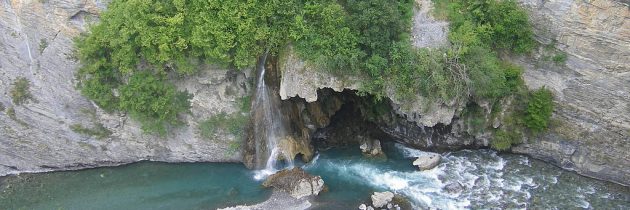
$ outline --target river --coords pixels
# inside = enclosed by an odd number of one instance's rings
[[[630,188],[581,176],[534,159],[519,155],[497,153],[490,150],[466,150],[442,154],[442,162],[436,168],[420,172],[412,166],[413,157],[422,151],[410,149],[397,144],[384,144],[384,150],[388,157],[377,159],[366,158],[361,155],[357,147],[332,149],[320,152],[312,162],[302,165],[309,173],[322,176],[329,189],[312,201],[314,209],[356,209],[360,203],[368,203],[371,192],[388,190],[404,195],[416,208],[433,207],[444,209],[504,209],[508,208],[549,209],[630,209]],[[172,163],[142,162],[121,166],[62,172],[54,172],[5,177],[0,183],[0,209],[198,209],[212,209],[240,204],[251,204],[263,201],[269,197],[271,191],[260,187],[261,181],[254,179],[255,171],[247,170],[242,164],[228,163]],[[455,182],[460,183],[463,191],[450,193],[443,190],[444,185]]]

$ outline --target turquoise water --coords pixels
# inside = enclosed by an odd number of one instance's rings
[[[369,195],[374,191],[389,190],[406,196],[416,208],[467,209],[630,209],[630,188],[581,176],[521,155],[499,154],[491,150],[461,151],[442,154],[442,161],[435,169],[424,171],[418,171],[412,165],[413,157],[421,156],[422,151],[406,148],[400,145],[385,145],[385,151],[388,156],[387,160],[379,159],[367,159],[361,156],[355,147],[347,149],[334,149],[320,153],[315,162],[304,167],[311,173],[322,176],[331,190],[315,199],[315,209],[356,209],[360,203],[369,203]],[[457,193],[449,193],[442,189],[447,183],[458,182],[462,184],[464,191]]]
[[[375,191],[389,190],[405,196],[417,207],[435,207],[444,209],[630,209],[630,188],[584,177],[520,155],[498,154],[491,150],[463,151],[442,154],[442,163],[432,170],[419,171],[411,165],[414,156],[422,155],[421,151],[415,150],[392,144],[385,144],[384,148],[388,159],[369,159],[362,156],[357,147],[327,150],[319,153],[314,161],[302,166],[312,174],[321,175],[329,189],[312,201],[314,209],[356,209],[360,203],[368,203],[370,194]],[[143,162],[124,166],[65,172],[20,175],[6,178],[0,185],[0,209],[196,209],[212,209],[240,204],[251,204],[263,201],[270,196],[270,191],[262,189],[259,181],[254,179],[255,172],[248,170],[239,164],[204,163],[178,164]],[[464,187],[462,192],[451,194],[442,189],[447,183],[458,182]]]
[[[66,172],[59,172],[36,174],[24,174],[17,177],[8,177],[0,187],[0,209],[6,210],[17,209],[53,209],[82,210],[91,209],[95,210],[132,209],[139,210],[148,209],[212,209],[239,204],[252,204],[266,200],[270,195],[270,191],[262,189],[259,182],[252,178],[253,173],[240,164],[218,163],[198,163],[176,164],[149,162],[143,162],[122,166]]]

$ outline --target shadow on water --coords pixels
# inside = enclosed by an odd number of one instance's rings
[[[153,209],[213,209],[241,204],[251,204],[265,201],[270,195],[270,191],[262,188],[259,181],[253,180],[253,173],[240,164],[226,163],[191,163],[179,164],[152,162],[143,162],[123,166],[63,172],[57,172],[37,174],[24,174],[17,176],[7,177],[0,191],[0,209]]]

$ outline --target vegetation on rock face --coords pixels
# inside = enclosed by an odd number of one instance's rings
[[[189,97],[189,93],[177,91],[174,85],[165,82],[152,74],[145,72],[139,72],[131,76],[127,84],[121,86],[119,90],[120,94],[120,109],[128,112],[134,118],[139,120],[142,124],[145,131],[156,132],[162,135],[166,134],[166,125],[175,125],[181,123],[177,117],[177,113],[187,112],[190,108]]]
[[[70,129],[75,132],[81,134],[89,136],[93,136],[99,139],[102,139],[107,137],[111,135],[113,133],[112,132],[99,123],[96,123],[93,128],[85,127],[83,125],[79,124],[74,124],[70,126]]]
[[[548,122],[552,114],[553,110],[553,96],[551,92],[544,87],[533,92],[530,97],[526,111],[525,121],[525,125],[530,129],[535,132],[540,132],[547,128]]]
[[[231,134],[235,136],[237,140],[240,140],[244,133],[244,127],[249,117],[241,113],[225,114],[227,113],[220,113],[200,123],[199,128],[202,136],[209,139],[213,138],[216,133],[221,130]]]
[[[12,102],[16,105],[21,105],[27,103],[28,101],[33,99],[33,97],[30,91],[30,81],[24,77],[20,77],[16,79],[12,85],[12,90],[11,88],[10,93],[12,100]]]
[[[256,58],[267,50],[274,54],[289,44],[294,45],[299,55],[311,64],[340,76],[354,76],[363,78],[361,91],[382,98],[389,86],[399,99],[413,100],[418,95],[438,101],[498,101],[502,98],[518,94],[523,85],[520,76],[522,69],[501,60],[498,55],[502,53],[528,53],[535,45],[526,14],[513,0],[485,0],[477,1],[455,0],[435,1],[436,12],[450,20],[449,46],[439,49],[417,49],[412,47],[410,41],[411,18],[415,0],[291,0],[287,1],[237,0],[226,1],[176,0],[114,0],[100,18],[100,22],[90,28],[90,33],[77,39],[78,57],[83,65],[77,74],[80,91],[104,109],[125,111],[142,123],[145,130],[164,134],[168,126],[179,124],[178,114],[186,113],[190,107],[188,94],[179,91],[168,82],[170,77],[194,75],[196,65],[206,62],[216,63],[233,68],[242,68],[254,65]],[[240,116],[220,115],[201,124],[200,128],[204,137],[225,125],[227,130],[234,130],[220,121],[239,122]],[[527,122],[536,125],[527,127],[535,131],[545,124],[538,119],[547,115],[529,114]],[[514,135],[504,135],[499,132],[499,140]]]

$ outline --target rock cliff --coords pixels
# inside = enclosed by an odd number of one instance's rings
[[[177,86],[194,94],[192,113],[183,117],[188,124],[174,129],[165,137],[158,137],[142,133],[138,124],[119,113],[105,113],[79,94],[75,88],[74,73],[78,65],[72,54],[73,48],[72,38],[85,31],[87,24],[98,19],[98,14],[109,1],[79,0],[6,0],[0,3],[0,126],[0,176],[10,173],[69,169],[121,164],[142,160],[175,161],[240,161],[239,152],[231,153],[230,145],[238,140],[231,134],[217,133],[214,139],[203,139],[197,128],[198,123],[221,112],[233,113],[238,111],[238,99],[251,93],[251,71],[234,71],[206,66],[192,79],[177,79]],[[589,1],[567,0],[518,0],[528,10],[538,40],[559,52],[568,54],[566,62],[561,64],[545,61],[548,53],[542,49],[532,55],[509,58],[527,69],[523,75],[527,85],[532,89],[545,86],[554,91],[556,108],[549,131],[516,147],[512,151],[533,156],[585,175],[630,185],[630,113],[630,4],[622,0],[595,0]],[[452,117],[464,106],[458,103],[434,103],[420,98],[414,101],[403,101],[391,96],[394,112],[403,120],[384,127],[384,131],[413,145],[430,147],[435,142],[452,145],[487,145],[487,142],[459,136],[434,136],[458,128]],[[318,89],[331,88],[339,92],[345,89],[358,89],[358,78],[341,78],[315,71],[288,50],[280,59],[279,68],[282,72],[279,94],[283,100],[298,96],[309,102],[318,101]],[[415,11],[412,43],[417,47],[435,47],[446,43],[447,23],[430,18],[430,0],[417,1],[422,6]],[[29,81],[33,100],[21,105],[13,104],[10,91],[15,80],[23,76]],[[77,133],[76,125],[86,128],[104,128],[112,133],[103,138]],[[325,113],[319,118],[326,119],[333,113]],[[430,138],[420,140],[416,137],[426,135]],[[317,117],[308,121],[319,122]]]
[[[555,97],[555,108],[553,120],[549,132],[514,149],[514,151],[552,162],[566,169],[574,170],[581,174],[630,185],[630,119],[630,6],[628,1],[610,0],[579,1],[567,0],[545,1],[533,0],[520,0],[521,4],[528,10],[538,39],[543,43],[554,43],[557,48],[568,54],[566,63],[559,65],[550,65],[543,62],[541,56],[514,59],[525,68],[524,78],[530,89],[545,86],[553,90]]]
[[[545,1],[535,0],[519,0],[520,4],[528,10],[538,41],[547,46],[530,55],[509,58],[526,69],[523,76],[527,86],[532,89],[546,86],[554,92],[556,106],[549,131],[515,147],[513,151],[542,159],[569,170],[574,170],[581,174],[630,186],[630,126],[630,7],[627,2],[612,0],[578,1],[570,0]],[[464,105],[455,103],[434,103],[420,98],[413,101],[402,101],[394,97],[390,97],[397,115],[407,121],[398,120],[381,127],[385,132],[412,146],[431,148],[446,146],[452,148],[488,146],[488,141],[482,136],[471,137],[458,135],[462,130],[461,123],[452,118]],[[317,89],[330,88],[339,91],[358,88],[357,79],[345,79],[317,71],[294,56],[289,49],[282,65],[282,77],[280,94],[283,99],[298,96],[310,102],[318,100]],[[431,18],[426,9],[431,7],[430,1],[418,1],[422,8],[415,11],[412,41],[415,47],[435,47],[445,43],[447,24]],[[549,61],[550,52],[567,55],[566,63]],[[447,132],[453,135],[433,135]]]
[[[240,161],[240,154],[229,147],[239,140],[233,135],[218,133],[212,140],[201,137],[197,127],[198,123],[220,112],[232,113],[238,111],[238,99],[251,93],[251,85],[248,81],[249,71],[237,72],[205,66],[201,67],[200,73],[192,79],[180,79],[175,82],[178,88],[193,93],[191,114],[183,116],[187,125],[173,129],[165,138],[143,133],[138,123],[119,113],[105,113],[81,95],[75,88],[74,74],[79,63],[73,58],[73,38],[85,30],[88,22],[97,18],[99,11],[105,8],[107,2],[87,0],[55,0],[39,1],[14,0],[0,2],[0,87],[0,176],[13,173],[71,169],[121,164],[144,160],[176,162],[209,161]],[[13,103],[10,94],[13,82],[21,76],[30,81],[30,91],[33,97],[27,104],[19,105]],[[101,138],[80,133],[79,129],[108,129],[111,134]]]

